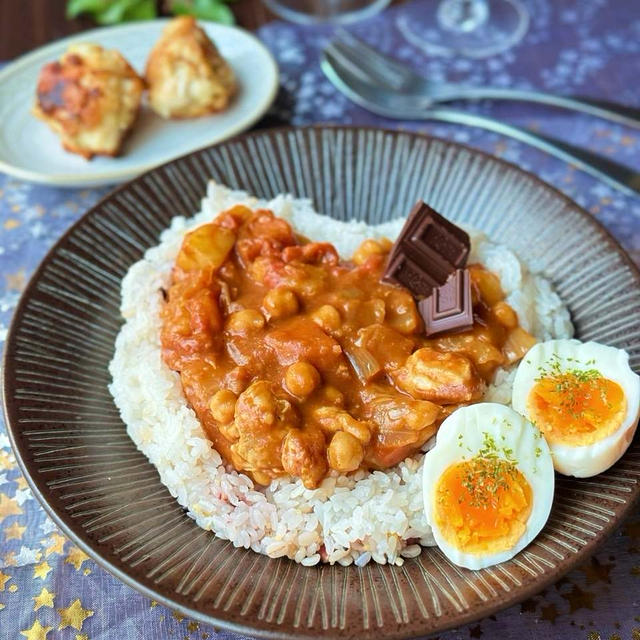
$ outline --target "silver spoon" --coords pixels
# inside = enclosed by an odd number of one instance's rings
[[[533,102],[582,112],[605,119],[630,126],[640,128],[640,109],[605,101],[581,97],[557,95],[536,91],[494,87],[476,87],[450,83],[439,83],[431,81],[409,69],[406,65],[376,50],[344,29],[339,29],[336,34],[336,38],[328,47],[348,58],[366,74],[371,82],[379,85],[383,88],[401,93],[405,96],[414,100],[416,108],[428,108],[438,103],[470,99],[494,99]]]

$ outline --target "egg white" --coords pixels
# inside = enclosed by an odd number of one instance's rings
[[[629,368],[629,355],[623,350],[593,342],[582,343],[577,339],[552,340],[534,345],[519,364],[514,380],[512,394],[512,407],[530,420],[527,404],[528,396],[542,370],[546,369],[555,358],[562,369],[597,369],[604,377],[616,382],[622,387],[627,403],[626,413],[619,427],[608,436],[589,445],[571,445],[549,442],[555,469],[560,473],[577,477],[591,477],[606,470],[619,460],[630,444],[635,433],[640,412],[640,377]]]
[[[423,476],[423,490],[426,518],[431,527],[436,543],[449,560],[462,567],[477,570],[509,560],[530,543],[546,523],[552,506],[554,487],[553,463],[548,445],[537,428],[522,416],[507,406],[495,403],[480,403],[458,409],[443,422],[438,431],[435,446],[425,456]],[[524,476],[531,487],[533,504],[522,535],[511,548],[497,552],[473,553],[463,551],[445,539],[436,521],[435,514],[435,489],[442,474],[449,466],[476,457],[486,444],[486,434],[492,437],[498,448],[496,452],[499,456],[512,461]],[[501,449],[511,449],[508,457]]]

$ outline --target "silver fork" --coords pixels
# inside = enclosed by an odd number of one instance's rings
[[[391,118],[405,120],[432,120],[478,127],[517,139],[557,157],[598,178],[628,195],[637,195],[640,191],[640,174],[627,167],[597,154],[551,137],[539,134],[483,116],[445,107],[416,105],[415,98],[380,86],[361,65],[357,65],[331,44],[323,53],[321,64],[322,69],[334,86],[350,99],[371,112]]]
[[[556,95],[543,92],[497,87],[475,87],[458,84],[434,82],[414,72],[398,61],[376,50],[344,29],[336,31],[336,37],[330,46],[350,59],[382,87],[411,96],[416,100],[416,106],[427,108],[438,103],[471,99],[494,99],[533,102],[578,111],[640,129],[640,109],[610,102],[583,97]]]

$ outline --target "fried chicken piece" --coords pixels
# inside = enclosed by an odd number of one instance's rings
[[[145,73],[149,89],[149,99],[151,107],[163,118],[185,118],[196,117],[223,110],[227,107],[236,90],[236,82],[232,69],[220,54],[214,44],[191,16],[179,16],[170,21],[149,55]]]
[[[35,116],[47,123],[52,130],[58,134],[65,149],[89,159],[96,155],[115,156],[119,154],[123,141],[136,120],[139,110],[145,83],[121,54],[115,50],[106,50],[97,44],[84,43],[72,45],[58,61],[47,64],[41,70],[37,85],[36,101],[32,111]]]
[[[478,374],[473,362],[467,357],[461,354],[452,352],[442,352],[426,346],[414,352],[407,360],[405,365],[391,375],[397,387],[416,398],[442,404],[456,404],[479,400],[482,396],[484,391],[484,383]]]

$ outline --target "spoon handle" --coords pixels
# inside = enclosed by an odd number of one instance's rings
[[[640,109],[628,106],[581,96],[572,96],[556,95],[543,92],[493,87],[456,87],[445,90],[443,97],[438,96],[438,100],[477,99],[493,99],[523,101],[539,103],[581,112],[640,129]]]
[[[435,120],[478,127],[511,137],[551,154],[598,178],[629,195],[637,195],[640,191],[640,174],[627,167],[600,155],[574,145],[489,118],[448,108],[434,107],[412,115],[418,119]],[[411,117],[408,113],[403,113],[404,118]]]

